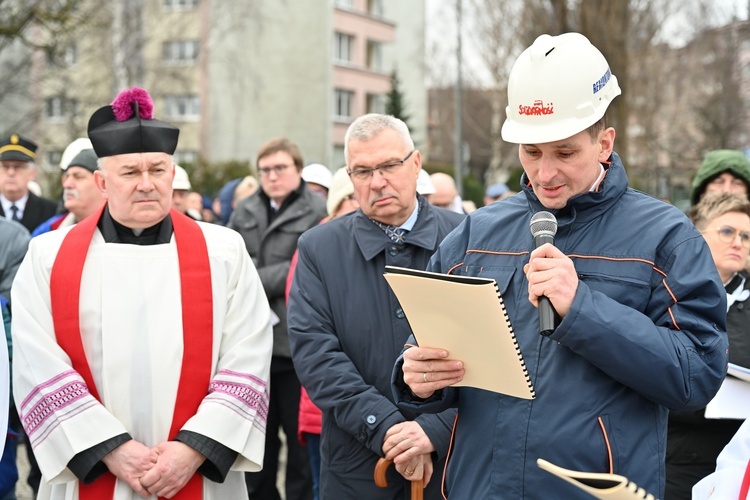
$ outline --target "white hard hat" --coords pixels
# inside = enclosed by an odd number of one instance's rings
[[[621,93],[616,77],[612,73],[606,60],[599,50],[591,44],[586,37],[578,33],[568,33],[557,36],[541,35],[521,54],[512,67],[508,84],[508,105],[501,133],[504,141],[519,144],[536,144],[557,141],[570,137],[586,129],[603,117],[610,102]]]
[[[417,184],[416,188],[417,192],[423,196],[433,194],[435,193],[435,188],[429,175],[424,169],[420,169],[417,180]]]
[[[175,165],[175,174],[173,179],[172,188],[174,190],[184,190],[186,191],[191,190],[191,185],[188,174],[184,168],[176,164]]]
[[[308,182],[320,185],[330,190],[333,175],[329,168],[324,165],[317,163],[313,163],[304,167],[301,175],[305,182]]]
[[[89,149],[93,150],[93,146],[89,138],[77,138],[67,146],[62,154],[60,162],[60,168],[64,171],[67,169],[71,161],[83,151]]]

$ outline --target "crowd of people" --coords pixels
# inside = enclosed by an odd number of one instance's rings
[[[602,53],[581,34],[539,37],[517,59],[510,72],[503,140],[518,145],[518,159],[524,171],[517,193],[500,183],[487,185],[483,208],[461,199],[452,176],[423,170],[423,157],[402,120],[384,114],[365,114],[351,122],[344,140],[346,166],[333,170],[319,163],[306,164],[298,146],[287,137],[271,138],[260,147],[255,160],[258,173],[229,181],[212,200],[195,191],[187,171],[173,162],[180,129],[155,117],[153,101],[143,88],[126,89],[91,115],[86,136],[72,142],[61,157],[62,200],[48,200],[33,192],[37,144],[14,132],[0,142],[0,300],[8,352],[0,351],[0,427],[9,429],[0,465],[0,500],[13,500],[16,480],[27,481],[38,499],[269,499],[408,498],[412,482],[423,481],[425,498],[587,498],[586,493],[537,467],[539,457],[568,469],[624,475],[658,498],[746,498],[750,482],[750,427],[741,420],[706,418],[706,407],[722,387],[729,363],[750,369],[750,338],[744,308],[750,304],[750,162],[740,151],[710,151],[695,174],[688,217],[667,203],[631,189],[605,112],[622,90]],[[495,280],[536,395],[523,399],[462,385],[470,360],[456,359],[440,346],[418,345],[406,315],[382,275],[387,265],[462,276]],[[528,223],[538,212],[550,212],[556,221],[554,243],[536,244]],[[14,452],[23,443],[32,464],[28,477],[19,478]],[[374,483],[373,471],[381,458],[392,461],[385,488]],[[540,332],[539,309],[542,303],[554,311],[554,328]],[[539,101],[549,112],[533,112]],[[277,485],[283,463],[283,492]],[[456,310],[458,319],[474,312]]]

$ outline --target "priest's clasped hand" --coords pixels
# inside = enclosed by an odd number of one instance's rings
[[[151,449],[134,440],[130,440],[114,450],[103,459],[104,463],[113,474],[121,480],[126,482],[134,491],[144,498],[148,498],[154,495],[166,498],[171,498],[183,488],[205,460],[204,456],[192,448],[178,441],[163,442]]]

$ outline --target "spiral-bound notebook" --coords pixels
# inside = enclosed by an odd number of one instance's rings
[[[539,467],[559,477],[585,491],[594,497],[603,500],[655,500],[655,497],[623,476],[615,474],[599,473],[590,473],[565,469],[540,458],[536,460]]]
[[[384,276],[397,297],[419,345],[426,347],[439,347],[447,350],[451,359],[458,359],[464,362],[465,375],[462,381],[456,385],[474,387],[526,399],[534,399],[535,393],[528,372],[495,280],[484,278],[448,275],[391,266],[386,266]]]

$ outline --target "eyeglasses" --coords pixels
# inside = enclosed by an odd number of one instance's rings
[[[3,170],[8,171],[13,170],[18,171],[22,171],[26,170],[29,166],[29,162],[25,162],[0,162],[0,166]]]
[[[281,165],[277,165],[270,167],[258,167],[261,176],[269,176],[272,172],[278,176],[282,174],[287,169],[293,165],[283,164]]]
[[[347,172],[353,182],[362,183],[369,181],[376,171],[380,171],[382,176],[387,179],[391,178],[398,170],[413,154],[417,150],[412,150],[404,159],[387,162],[378,166],[367,168],[368,167],[357,168],[353,170],[347,168]]]
[[[710,228],[716,230],[720,241],[727,243],[733,243],[739,232],[740,239],[742,246],[746,248],[750,248],[750,232],[740,232],[737,229],[730,226],[720,226],[722,227]]]

